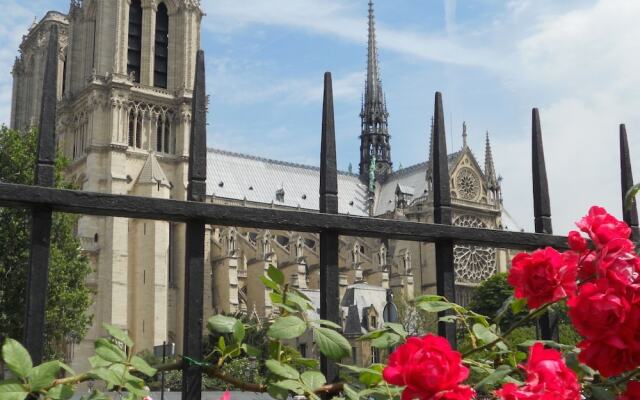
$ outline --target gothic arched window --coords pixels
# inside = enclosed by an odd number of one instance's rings
[[[136,117],[135,139],[135,147],[138,148],[142,148],[142,119],[143,119],[141,114],[137,114]]]
[[[164,152],[167,153],[171,153],[173,152],[170,139],[171,137],[171,121],[169,116],[166,116],[164,126]]]
[[[131,77],[132,75],[135,82],[140,82],[141,61],[142,33],[142,9],[140,0],[131,0],[129,11],[128,51],[127,58],[127,72]]]
[[[167,88],[168,62],[168,44],[169,22],[167,7],[164,3],[160,3],[157,9],[156,18],[155,43],[154,74],[154,86],[162,88]]]
[[[163,139],[164,119],[162,114],[159,114],[157,118],[156,125],[156,151],[159,152],[163,152]]]
[[[135,143],[135,126],[136,116],[133,110],[129,110],[128,121],[128,146],[133,147]]]

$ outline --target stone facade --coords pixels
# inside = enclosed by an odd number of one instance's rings
[[[60,32],[59,96],[57,130],[57,147],[71,162],[66,174],[81,190],[183,200],[186,196],[191,100],[196,52],[199,48],[202,11],[197,0],[73,0],[68,15],[51,11],[25,35],[13,70],[14,84],[11,127],[23,130],[32,127],[38,119],[47,31],[56,25]],[[94,322],[88,336],[74,348],[73,366],[84,369],[95,340],[105,334],[101,323],[115,324],[128,330],[140,351],[172,341],[180,353],[183,329],[185,225],[174,223],[120,218],[82,216],[76,232],[95,269],[88,282],[95,291]],[[319,299],[319,235],[209,225],[206,236],[205,318],[216,313],[252,313],[263,319],[274,315],[270,297],[260,280],[271,263],[282,270],[292,285],[305,291],[313,299]],[[365,91],[370,98],[362,107],[361,173],[341,172],[339,176],[340,213],[424,222],[433,222],[429,161],[396,171],[392,168],[386,105],[378,72],[373,7],[370,3],[368,68]],[[340,287],[343,325],[356,350],[356,362],[363,365],[381,357],[355,338],[365,332],[383,325],[383,307],[391,291],[406,298],[435,291],[435,258],[432,244],[345,237],[340,238]],[[318,211],[319,168],[210,149],[208,153],[207,201],[220,204]],[[501,195],[488,140],[483,170],[466,144],[466,127],[463,148],[449,157],[455,224],[501,229]],[[468,301],[468,289],[507,265],[506,251],[456,245],[456,273],[462,301]],[[296,345],[313,356],[312,339],[302,337]]]

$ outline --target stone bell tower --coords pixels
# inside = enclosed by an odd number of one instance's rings
[[[186,200],[186,193],[191,106],[196,53],[200,45],[200,24],[203,13],[197,0],[72,0],[68,16],[68,45],[62,50],[64,62],[61,100],[58,105],[57,138],[58,147],[70,161],[67,175],[80,189],[99,192]],[[81,363],[92,350],[94,340],[103,335],[102,322],[114,324],[128,329],[139,350],[151,349],[165,341],[181,343],[182,323],[171,309],[181,309],[184,295],[181,291],[181,272],[184,259],[184,227],[166,222],[106,217],[82,217],[77,226],[83,247],[96,267],[90,282],[97,293],[93,312],[94,324],[86,338],[74,351],[76,360]]]

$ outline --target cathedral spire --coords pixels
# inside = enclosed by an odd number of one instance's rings
[[[463,124],[463,131],[462,135],[463,143],[463,148],[466,147],[468,147],[467,142],[467,128],[466,121],[464,121]]]
[[[497,181],[495,169],[492,155],[492,151],[488,131],[486,133],[485,160],[485,175],[487,179],[491,184],[496,185]]]
[[[375,174],[379,177],[383,177],[391,172],[392,167],[388,129],[388,115],[385,96],[383,92],[380,78],[379,65],[377,50],[373,1],[370,0],[368,14],[368,38],[367,71],[364,94],[364,98],[360,115],[361,119],[361,143],[360,172],[361,178],[368,179],[371,161],[376,159]]]

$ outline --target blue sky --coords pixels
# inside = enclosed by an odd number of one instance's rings
[[[396,167],[423,161],[427,156],[427,137],[435,90],[443,91],[449,150],[461,147],[461,124],[467,120],[470,144],[481,164],[484,159],[484,133],[489,131],[494,148],[495,163],[502,176],[506,210],[514,216],[514,227],[532,228],[530,145],[531,107],[540,107],[550,185],[554,224],[558,233],[563,233],[594,203],[620,214],[617,124],[627,122],[632,153],[640,157],[640,93],[640,49],[636,38],[640,37],[640,2],[625,0],[381,0],[375,4],[382,81],[388,102],[393,160]],[[333,72],[339,168],[346,169],[350,162],[357,169],[360,100],[363,86],[366,56],[367,0],[203,0],[202,46],[207,54],[207,78],[210,97],[209,146],[308,164],[318,164],[323,71]],[[0,16],[0,36],[12,38],[0,51],[0,122],[8,122],[11,91],[10,69],[20,38],[36,15],[39,19],[47,9],[68,10],[68,0],[30,1],[0,0],[4,9],[13,11]]]

